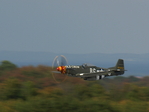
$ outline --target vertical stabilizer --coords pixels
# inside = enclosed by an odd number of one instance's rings
[[[120,69],[124,70],[124,63],[123,59],[119,59],[117,62],[116,66],[114,66],[118,69]]]

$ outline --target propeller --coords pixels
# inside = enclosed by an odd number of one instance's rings
[[[53,79],[58,83],[65,81],[67,77],[66,72],[66,67],[65,67],[68,63],[68,62],[65,56],[61,55],[60,56],[56,56],[53,61],[52,66],[52,71],[53,69],[52,73]]]

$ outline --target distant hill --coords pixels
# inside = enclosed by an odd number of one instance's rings
[[[61,53],[66,56],[70,65],[76,64],[79,65],[83,63],[89,63],[93,64],[97,66],[104,67],[110,67],[115,65],[118,59],[124,59],[125,63],[125,69],[129,70],[125,73],[128,75],[149,75],[149,69],[148,71],[149,63],[149,54],[135,54],[125,53],[109,54],[99,53],[81,54],[75,54]],[[37,52],[19,51],[0,51],[0,61],[4,60],[8,60],[19,66],[24,66],[31,65],[35,66],[40,64],[45,65],[51,66],[53,61],[54,57],[62,54],[47,52]]]

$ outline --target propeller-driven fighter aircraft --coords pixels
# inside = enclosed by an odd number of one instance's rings
[[[114,67],[106,68],[98,67],[94,65],[90,64],[74,65],[69,65],[67,64],[67,60],[65,56],[61,55],[62,56],[56,56],[53,62],[53,63],[52,67],[56,69],[56,71],[52,71],[53,73],[57,73],[64,74],[68,76],[77,77],[83,78],[84,80],[88,80],[90,81],[95,80],[99,80],[105,78],[103,77],[112,76],[116,76],[124,74],[124,73],[126,70],[124,68],[124,63],[123,59],[118,59],[117,63]]]

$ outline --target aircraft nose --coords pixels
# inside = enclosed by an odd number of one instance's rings
[[[60,67],[61,66],[57,67],[57,71],[61,71],[63,69]]]
[[[62,73],[63,74],[67,73],[66,72],[66,67],[64,66],[60,66],[56,68],[57,70],[58,71]]]

